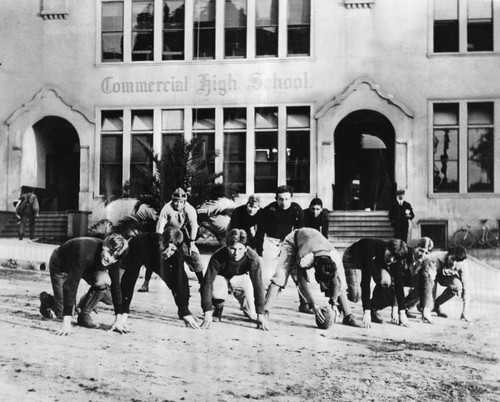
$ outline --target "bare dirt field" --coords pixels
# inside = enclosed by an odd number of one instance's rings
[[[484,271],[476,282],[473,308],[474,322],[459,322],[460,304],[456,299],[446,304],[444,310],[450,313],[450,319],[436,318],[433,325],[421,323],[418,319],[411,319],[411,328],[404,328],[388,323],[382,325],[372,324],[372,329],[352,328],[337,323],[327,330],[316,329],[313,316],[297,313],[298,301],[294,287],[289,285],[280,296],[271,317],[271,332],[260,331],[241,314],[234,299],[230,298],[221,323],[215,321],[210,330],[187,329],[177,317],[172,295],[160,279],[154,275],[149,293],[135,293],[130,320],[133,333],[122,335],[107,330],[113,321],[112,309],[101,304],[98,315],[92,316],[102,327],[93,330],[74,326],[71,336],[61,337],[54,335],[61,322],[43,319],[38,311],[38,293],[51,290],[48,272],[0,268],[0,401],[240,401],[244,400],[299,401],[500,401],[500,280],[500,271]],[[197,281],[191,280],[191,309],[198,318],[202,316]],[[361,305],[352,305],[356,318],[361,319]],[[79,295],[86,291],[87,285],[81,282]],[[382,316],[388,320],[391,312],[387,309]],[[325,301],[316,288],[318,300]]]

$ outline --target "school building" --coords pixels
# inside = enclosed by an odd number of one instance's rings
[[[159,155],[177,138],[203,137],[207,149],[220,152],[212,169],[223,172],[222,180],[239,185],[241,203],[254,192],[270,203],[277,185],[288,184],[295,188],[294,200],[304,207],[317,195],[330,210],[388,210],[396,188],[405,189],[416,215],[411,235],[430,234],[447,237],[467,222],[476,227],[483,218],[496,227],[500,211],[500,0],[55,0],[18,0],[0,2],[0,81],[0,170],[0,211],[11,211],[22,186],[36,187],[43,211],[86,210],[92,223],[109,215],[102,201],[120,191],[123,182],[130,179],[133,187],[134,173],[145,161],[145,153],[137,140],[150,144]]]

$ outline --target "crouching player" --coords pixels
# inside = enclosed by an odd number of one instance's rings
[[[239,229],[231,229],[226,236],[226,245],[215,252],[210,259],[208,266],[201,285],[201,294],[202,308],[204,312],[204,320],[200,328],[205,329],[210,328],[213,318],[221,318],[224,303],[228,294],[228,282],[232,289],[232,293],[239,302],[242,310],[246,317],[257,322],[258,326],[267,332],[268,328],[267,320],[264,315],[264,290],[262,282],[262,275],[260,262],[258,254],[252,249],[248,247],[248,236],[245,230]]]
[[[299,291],[306,300],[309,306],[314,312],[318,324],[324,324],[326,318],[323,312],[315,302],[308,285],[308,270],[313,268],[315,277],[322,291],[327,296],[335,314],[334,321],[338,312],[337,305],[343,314],[343,324],[356,327],[360,326],[354,319],[349,307],[346,292],[346,283],[341,260],[339,254],[325,237],[318,231],[312,228],[301,228],[293,231],[286,237],[282,245],[276,268],[277,272],[272,279],[266,294],[265,311],[268,314],[279,291],[285,287],[290,273],[298,287]]]
[[[45,291],[40,294],[40,313],[47,318],[59,318],[63,320],[61,329],[57,331],[57,335],[68,335],[71,331],[71,320],[79,283],[82,278],[91,286],[88,292],[80,304],[81,308],[77,321],[80,326],[91,328],[98,326],[90,319],[90,313],[105,294],[108,287],[110,287],[117,321],[122,321],[122,311],[119,272],[118,261],[126,256],[128,249],[128,243],[123,237],[117,234],[112,234],[103,241],[101,239],[86,237],[71,239],[53,251],[49,264],[50,275],[54,296],[50,295]]]

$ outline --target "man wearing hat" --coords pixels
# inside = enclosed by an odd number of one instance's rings
[[[407,242],[408,235],[409,221],[413,219],[415,215],[414,216],[413,210],[411,204],[404,200],[405,191],[401,189],[396,191],[396,199],[390,212],[389,217],[394,228],[394,238],[397,238]]]
[[[195,208],[187,202],[187,194],[182,188],[178,188],[173,192],[171,201],[165,204],[160,213],[157,224],[156,232],[162,234],[165,228],[174,228],[182,231],[184,239],[182,246],[183,251],[185,255],[185,261],[193,272],[195,273],[200,283],[203,278],[203,267],[201,263],[199,251],[195,243],[199,227],[197,219],[197,213]],[[145,280],[142,286],[139,290],[141,292],[149,292],[149,281],[153,272],[147,270]]]

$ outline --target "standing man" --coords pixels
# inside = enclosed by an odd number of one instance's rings
[[[264,292],[260,262],[257,253],[252,249],[248,247],[248,237],[246,231],[241,229],[232,229],[227,233],[226,245],[215,252],[210,259],[201,287],[201,294],[202,308],[204,312],[204,320],[200,328],[205,329],[210,328],[213,317],[221,318],[224,303],[227,297],[230,284],[234,297],[239,301],[241,309],[246,317],[256,322],[264,330],[268,330],[267,321],[264,315]]]
[[[201,263],[199,251],[195,243],[197,237],[199,226],[197,220],[197,213],[195,208],[187,202],[187,193],[181,188],[177,188],[172,195],[171,201],[165,204],[160,213],[157,224],[156,232],[162,234],[165,228],[173,228],[181,230],[184,239],[182,245],[185,256],[185,261],[193,272],[194,271],[200,283],[203,277],[203,267]],[[152,274],[152,270],[146,270],[145,280],[142,286],[139,290],[141,292],[149,292],[149,282]]]
[[[263,224],[258,229],[256,237],[256,241],[257,253],[264,258],[263,277],[264,287],[267,287],[275,272],[276,260],[279,254],[281,245],[285,238],[292,230],[300,228],[304,226],[304,216],[302,208],[296,203],[292,202],[293,192],[293,188],[286,185],[282,185],[277,188],[276,195],[276,201],[271,203],[263,209]],[[307,301],[299,294],[300,303],[299,308],[300,312],[312,314],[315,313],[308,306]]]
[[[19,240],[23,240],[24,233],[26,224],[29,219],[29,228],[30,238],[32,241],[35,237],[34,234],[35,232],[36,218],[39,212],[39,204],[38,199],[35,193],[34,194],[34,189],[30,187],[26,187],[24,192],[20,195],[20,200],[16,208],[16,213],[21,219],[19,230]]]
[[[392,322],[408,327],[408,321],[405,310],[405,299],[402,275],[403,264],[402,260],[406,257],[407,249],[406,243],[399,239],[392,239],[387,242],[379,239],[364,238],[359,240],[350,246],[344,251],[343,260],[348,287],[348,299],[355,303],[361,299],[364,313],[363,318],[363,325],[367,328],[371,327],[371,322],[384,323],[378,312],[387,306],[392,306]],[[371,282],[372,278],[376,285],[371,296]],[[396,312],[395,300],[399,311],[399,318]]]
[[[44,292],[40,293],[40,313],[47,318],[63,318],[61,330],[56,333],[60,335],[68,335],[71,331],[71,321],[79,284],[82,277],[91,287],[80,303],[81,310],[78,316],[78,325],[89,328],[94,328],[98,326],[91,319],[90,314],[105,294],[110,285],[116,318],[115,322],[119,327],[123,318],[122,311],[119,268],[116,262],[125,257],[128,251],[128,243],[121,235],[112,234],[103,241],[97,238],[83,237],[71,239],[53,251],[49,264],[50,275],[54,296]]]
[[[396,191],[396,199],[392,207],[390,212],[389,217],[394,228],[394,237],[402,240],[407,243],[408,234],[409,222],[415,217],[411,204],[404,200],[405,191],[401,189]]]
[[[258,229],[263,223],[263,216],[260,197],[254,195],[250,195],[246,204],[238,207],[233,210],[228,228],[228,232],[233,229],[243,229],[247,233],[248,239],[248,246],[255,250],[257,249],[256,236]]]

